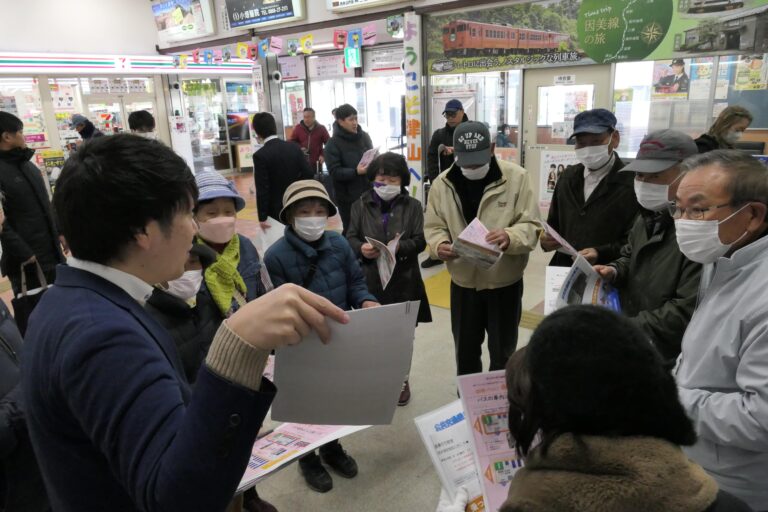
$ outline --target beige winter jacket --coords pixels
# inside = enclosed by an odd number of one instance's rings
[[[502,177],[486,186],[478,211],[478,218],[490,230],[504,228],[510,238],[510,244],[498,263],[486,271],[461,258],[446,262],[453,282],[462,287],[479,290],[500,288],[514,284],[521,279],[531,251],[536,247],[541,229],[537,208],[528,173],[525,169],[513,163],[498,161],[494,158],[492,164],[497,163]],[[467,226],[462,211],[461,202],[455,187],[448,177],[454,166],[439,175],[434,181],[430,190],[424,228],[429,250],[433,257],[437,257],[437,247],[444,242],[452,243]]]

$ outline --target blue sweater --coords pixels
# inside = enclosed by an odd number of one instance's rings
[[[285,230],[285,236],[271,247],[263,258],[274,286],[277,287],[285,283],[291,283],[303,286],[305,280],[310,271],[310,263],[316,259],[317,270],[307,289],[326,298],[343,310],[361,307],[363,301],[378,301],[375,297],[368,292],[366,282],[358,261],[346,239],[337,233],[328,231],[316,242],[312,245],[299,238],[294,232],[290,227]]]
[[[29,430],[50,495],[52,509],[58,512],[195,510],[223,511],[231,499],[245,469],[255,437],[274,396],[275,388],[263,379],[260,392],[249,391],[214,374],[204,365],[199,372],[193,395],[180,375],[184,375],[171,337],[137,302],[115,285],[91,273],[59,265],[55,285],[42,298],[32,315],[23,354],[22,379]]]

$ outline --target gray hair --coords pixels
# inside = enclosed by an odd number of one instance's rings
[[[736,206],[751,202],[758,202],[768,205],[768,170],[764,164],[750,155],[738,150],[726,150],[722,149],[692,156],[682,162],[681,168],[684,173],[695,171],[706,166],[716,165],[728,175],[729,181],[725,189],[731,197],[731,205]]]

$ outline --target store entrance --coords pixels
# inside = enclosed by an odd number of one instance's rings
[[[538,197],[540,210],[547,210],[559,175],[569,165],[575,163],[573,146],[566,143],[573,130],[573,120],[579,112],[599,107],[611,109],[611,101],[609,97],[611,73],[609,65],[564,67],[525,70],[523,75],[522,146],[524,150],[521,160],[523,166],[529,171],[533,188]]]

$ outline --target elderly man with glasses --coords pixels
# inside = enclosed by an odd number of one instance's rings
[[[704,265],[696,310],[683,338],[682,350],[675,372],[681,402],[694,423],[699,439],[696,445],[685,449],[687,455],[715,478],[722,489],[739,497],[757,511],[768,511],[768,336],[768,224],[768,170],[757,160],[736,150],[716,150],[684,161],[682,167],[685,172],[677,191],[675,205],[671,207],[680,249],[689,259]]]

